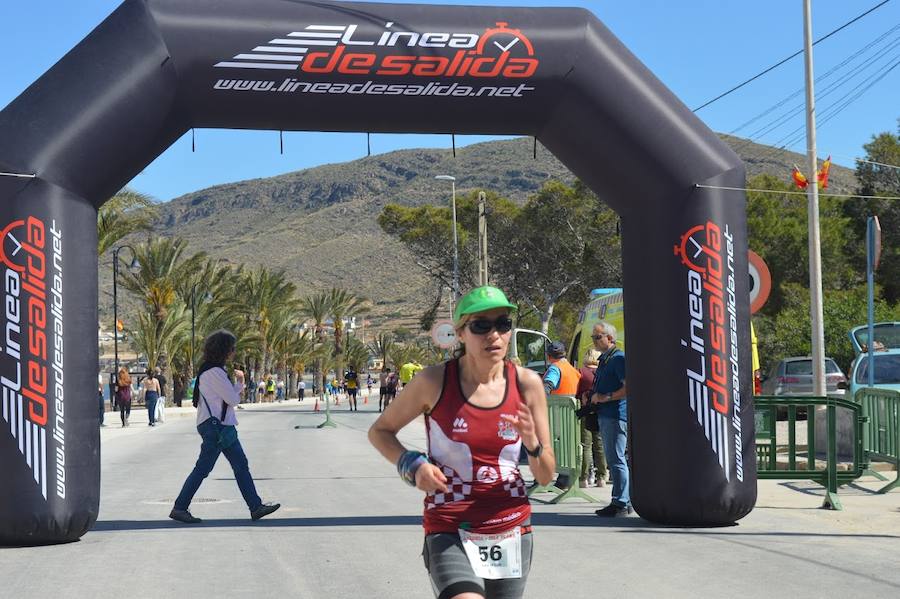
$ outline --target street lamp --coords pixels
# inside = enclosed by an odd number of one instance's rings
[[[119,258],[119,252],[124,249],[128,249],[133,257],[128,269],[134,270],[140,267],[134,248],[127,244],[123,244],[114,248],[112,252],[113,260],[113,298],[114,320],[113,334],[114,338],[114,350],[115,370],[113,377],[117,377],[119,369],[118,342],[118,328],[117,305],[117,281]]]
[[[458,300],[459,294],[458,252],[457,225],[456,198],[455,185],[456,177],[448,175],[438,175],[434,179],[444,181],[450,181],[452,188],[452,212],[453,244],[454,253],[453,264],[453,300],[454,304]]]

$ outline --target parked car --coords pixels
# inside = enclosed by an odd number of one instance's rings
[[[780,360],[763,379],[762,387],[763,395],[808,396],[813,394],[813,382],[812,359],[809,355],[802,357],[790,357]],[[846,384],[847,379],[833,359],[825,358],[826,372],[826,393],[833,393],[839,392],[841,383]]]
[[[900,391],[900,348],[875,351],[874,360],[874,387],[879,388]],[[857,390],[869,386],[868,370],[869,366],[868,353],[862,353],[855,359],[850,372],[851,376],[847,389],[847,398],[854,398]]]
[[[900,322],[874,323],[874,387],[900,391]],[[858,353],[850,369],[850,379],[846,386],[848,398],[854,398],[857,390],[869,386],[868,326],[863,325],[850,330],[850,338]]]

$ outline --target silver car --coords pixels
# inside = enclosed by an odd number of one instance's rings
[[[783,359],[776,364],[768,375],[763,379],[762,394],[767,395],[809,396],[813,394],[812,357],[806,356],[804,357],[791,357]],[[833,393],[840,392],[838,387],[839,383],[846,383],[847,379],[833,359],[825,358],[827,393]]]

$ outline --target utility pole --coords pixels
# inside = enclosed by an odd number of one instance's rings
[[[805,50],[807,151],[808,157],[807,173],[809,183],[807,187],[808,199],[809,257],[811,338],[813,382],[813,396],[825,396],[826,392],[822,289],[821,272],[821,252],[819,218],[817,164],[815,105],[812,43],[811,0],[804,0],[804,34]]]
[[[479,196],[478,211],[478,272],[479,286],[483,286],[488,285],[488,260],[487,237],[486,206],[486,196],[484,192],[480,192]]]

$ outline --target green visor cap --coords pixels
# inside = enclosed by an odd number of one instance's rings
[[[463,317],[470,314],[481,312],[498,308],[507,308],[513,311],[517,310],[516,305],[509,302],[503,291],[495,287],[489,286],[484,286],[473,289],[460,299],[454,312],[454,322],[458,325]]]

